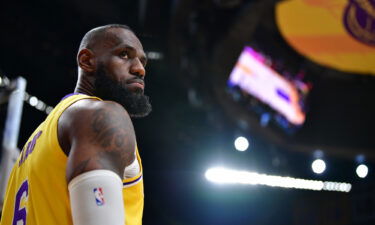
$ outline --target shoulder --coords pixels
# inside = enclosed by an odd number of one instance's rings
[[[64,111],[59,120],[58,127],[58,136],[60,144],[68,158],[73,158],[73,164],[76,164],[77,157],[81,161],[96,159],[96,163],[86,169],[92,169],[105,168],[113,170],[120,175],[125,167],[133,161],[134,157],[135,145],[136,145],[134,129],[132,122],[126,110],[120,104],[110,101],[101,101],[89,99],[85,99],[77,102],[72,105]],[[71,176],[81,172],[79,171],[74,171]]]
[[[115,102],[111,101],[102,101],[94,99],[83,99],[74,103],[70,106],[63,112],[61,116],[62,120],[78,120],[77,122],[85,118],[89,119],[93,116],[98,115],[119,116],[129,118],[127,111],[119,104]]]
[[[88,129],[92,131],[97,132],[101,130],[112,126],[119,127],[128,127],[133,128],[131,120],[126,110],[119,104],[115,102],[111,101],[101,101],[93,99],[85,99],[77,102],[72,105],[65,110],[62,114],[59,120],[59,130],[70,133],[72,135],[79,131],[83,129]]]

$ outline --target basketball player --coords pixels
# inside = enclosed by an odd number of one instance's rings
[[[88,32],[82,39],[77,57],[78,69],[78,80],[74,93],[66,96],[61,101],[33,133],[23,148],[9,179],[3,211],[1,225],[112,225],[138,225],[142,224],[143,202],[143,191],[142,168],[131,117],[143,117],[152,112],[148,97],[144,95],[144,83],[146,58],[142,45],[136,36],[127,26],[114,24],[96,28]]]

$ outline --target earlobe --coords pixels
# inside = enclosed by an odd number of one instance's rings
[[[87,72],[91,72],[95,71],[95,58],[94,54],[91,50],[87,49],[81,49],[78,54],[77,57],[78,66],[83,70]]]

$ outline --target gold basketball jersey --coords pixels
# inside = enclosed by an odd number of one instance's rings
[[[57,130],[58,120],[64,110],[77,101],[84,99],[93,99],[100,100],[99,98],[80,94],[72,94],[65,97],[55,108],[46,119],[33,133],[23,148],[17,161],[14,166],[9,179],[2,214],[0,225],[15,225],[19,224],[30,225],[73,225],[68,190],[68,185],[66,181],[66,173],[67,157],[61,148],[58,141]],[[144,199],[141,159],[137,148],[136,153],[140,168],[139,174],[134,177],[123,180],[123,198],[124,198],[126,225],[142,225],[142,219]],[[97,203],[101,203],[99,199],[93,194],[93,201]]]

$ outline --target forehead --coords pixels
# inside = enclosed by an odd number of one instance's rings
[[[121,28],[110,28],[110,29],[106,31],[104,43],[104,46],[108,48],[115,48],[119,46],[124,45],[129,46],[139,51],[143,51],[143,47],[140,41],[132,31]]]

